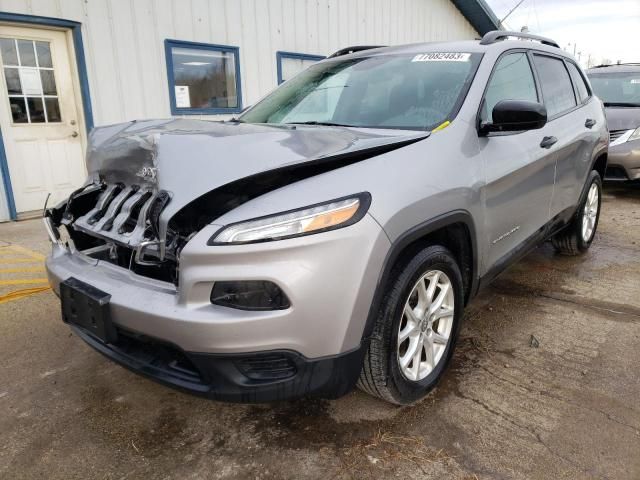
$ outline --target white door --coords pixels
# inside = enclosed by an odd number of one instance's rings
[[[83,156],[84,130],[80,124],[81,105],[79,96],[75,92],[66,32],[61,31],[0,25],[0,60],[2,67],[2,88],[0,104],[0,120],[16,208],[19,214],[40,210],[50,192],[49,205],[53,205],[66,197],[85,180],[86,172]]]

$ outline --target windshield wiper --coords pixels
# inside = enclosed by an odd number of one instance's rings
[[[293,125],[314,125],[329,126],[350,127],[356,127],[356,125],[352,125],[336,123],[331,122],[313,121],[306,121],[302,122],[289,122],[284,124]]]
[[[640,103],[620,102],[603,102],[605,107],[640,107]]]

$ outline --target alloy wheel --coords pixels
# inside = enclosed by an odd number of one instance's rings
[[[444,357],[444,353],[451,338],[455,310],[454,301],[455,296],[452,283],[446,274],[438,270],[432,270],[423,275],[415,284],[405,304],[398,331],[397,350],[397,359],[401,372],[410,381],[420,381],[430,374]]]
[[[593,183],[590,188],[588,193],[583,212],[582,227],[582,237],[584,242],[589,242],[593,236],[597,219],[599,206],[599,191],[597,183]]]

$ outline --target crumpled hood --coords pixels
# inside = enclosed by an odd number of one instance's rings
[[[605,107],[605,113],[607,120],[609,130],[625,130],[640,128],[640,108]]]
[[[121,182],[127,185],[139,184],[170,192],[171,200],[161,215],[163,224],[189,202],[218,187],[255,174],[302,163],[316,161],[371,148],[428,137],[429,133],[403,130],[381,130],[317,126],[271,126],[183,119],[169,119],[132,122],[97,128],[91,133],[87,158],[89,176],[94,179],[100,178],[107,183]]]

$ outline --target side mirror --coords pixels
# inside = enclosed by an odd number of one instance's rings
[[[484,136],[491,132],[507,132],[533,130],[542,128],[547,123],[547,112],[545,106],[539,103],[519,100],[502,100],[495,105],[492,112],[493,123],[481,123],[479,127],[479,133]]]

